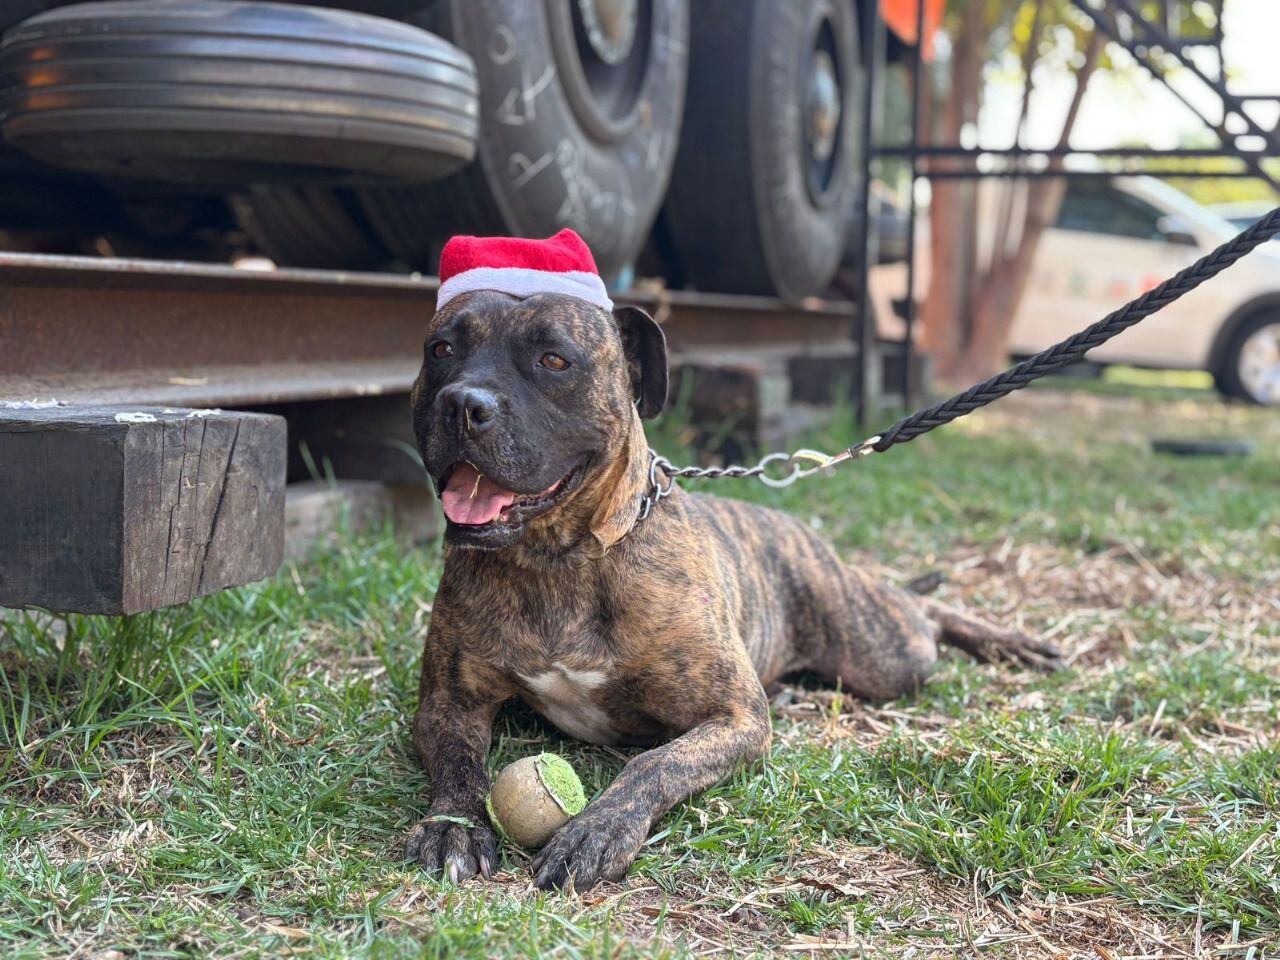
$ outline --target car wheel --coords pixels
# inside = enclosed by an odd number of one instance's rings
[[[1248,318],[1231,334],[1214,377],[1219,388],[1224,394],[1256,404],[1270,406],[1280,406],[1280,310],[1268,310]]]
[[[453,232],[546,236],[567,225],[578,231],[591,247],[601,271],[608,277],[630,263],[643,245],[666,191],[680,127],[686,76],[689,0],[439,0],[424,8],[421,23],[439,31],[476,58],[483,116],[475,164],[449,180],[421,188],[362,191],[366,212],[385,243],[407,264],[429,270],[439,241]]]
[[[101,174],[151,178],[208,185],[250,183],[282,177],[369,177],[418,182],[446,175],[472,159],[477,121],[477,94],[472,60],[452,45],[416,27],[358,13],[273,3],[206,0],[109,0],[61,8],[33,17],[7,32],[0,50],[0,113],[5,140],[47,163]]]
[[[701,0],[693,5],[689,85],[684,126],[665,211],[671,235],[691,283],[702,289],[724,292],[779,295],[792,300],[823,292],[839,266],[856,199],[861,110],[858,26],[853,4],[843,0]]]
[[[229,203],[237,222],[258,248],[279,265],[314,268],[354,269],[375,268],[386,263],[391,258],[374,237],[350,191],[321,186],[257,187],[230,197]]]

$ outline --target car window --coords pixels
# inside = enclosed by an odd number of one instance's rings
[[[1109,185],[1076,181],[1069,184],[1056,225],[1060,229],[1152,240],[1162,240],[1163,236],[1157,225],[1163,215],[1158,209]]]

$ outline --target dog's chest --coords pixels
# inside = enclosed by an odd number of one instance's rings
[[[528,700],[535,709],[562,731],[578,739],[597,744],[612,744],[619,742],[619,737],[606,712],[599,704],[600,693],[610,677],[603,669],[576,669],[554,661],[548,669],[529,674],[520,674],[520,679],[529,692]]]

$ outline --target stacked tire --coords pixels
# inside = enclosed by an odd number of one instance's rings
[[[9,0],[0,4],[0,33],[41,12],[57,0]],[[0,170],[23,163],[23,156],[16,149],[5,144],[0,135]]]
[[[862,72],[855,0],[311,0],[314,5],[263,0],[8,0],[0,14],[13,22],[0,45],[0,134],[7,143],[48,166],[227,195],[229,210],[252,245],[282,265],[375,269],[392,264],[429,272],[446,237],[458,232],[543,236],[570,225],[585,237],[609,280],[624,275],[653,236],[667,277],[706,291],[779,295],[792,301],[826,291],[846,246],[858,185]]]
[[[389,254],[372,232],[351,189],[323,186],[264,186],[258,185],[231,196],[229,202],[236,221],[252,240],[256,248],[278,264],[306,268],[351,269],[376,269],[388,263]]]
[[[231,206],[247,233],[282,264],[355,267],[380,266],[390,258],[364,223],[353,194],[333,184],[368,182],[424,182],[448,175],[474,159],[479,96],[472,59],[449,43],[413,25],[346,10],[243,0],[123,0],[57,5],[55,0],[27,0],[28,5],[56,7],[9,28],[0,47],[0,125],[6,143],[49,166],[91,173],[110,180],[140,179],[201,193],[238,190]]]
[[[0,7],[0,32],[5,30],[53,6],[59,5],[60,0],[6,0]]]
[[[776,294],[792,301],[823,292],[839,267],[857,198],[862,106],[858,24],[853,3],[847,0],[699,0],[693,6],[691,61],[687,106],[671,188],[663,212],[668,252],[688,282],[701,289],[746,294]]]
[[[202,185],[297,179],[378,177],[427,180],[449,173],[473,159],[477,121],[474,68],[469,57],[437,38],[406,24],[346,11],[234,0],[107,0],[59,8],[27,20],[6,33],[0,53],[4,92],[0,105],[5,140],[49,164],[111,176],[140,177]]]
[[[379,13],[405,17],[416,27],[449,40],[475,58],[481,113],[475,162],[452,176],[427,184],[364,185],[348,196],[279,197],[260,188],[232,200],[239,222],[268,254],[304,266],[332,266],[335,248],[301,243],[300,227],[313,241],[335,211],[343,211],[341,231],[355,252],[357,234],[408,269],[432,271],[445,238],[458,232],[545,236],[570,225],[588,241],[603,273],[612,277],[632,263],[645,243],[666,191],[678,141],[687,65],[689,0],[500,0],[479,4],[466,0],[365,0],[364,6]]]
[[[604,275],[613,276],[633,261],[644,244],[665,195],[676,150],[685,93],[690,0],[495,0],[481,4],[466,0],[438,0],[424,7],[416,22],[450,40],[476,58],[482,113],[476,163],[449,179],[418,188],[365,190],[360,194],[365,213],[380,238],[405,264],[432,270],[439,242],[454,232],[546,236],[568,225],[587,240]]]

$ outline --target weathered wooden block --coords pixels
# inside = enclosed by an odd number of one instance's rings
[[[273,574],[283,560],[286,421],[274,415],[150,408],[62,407],[37,408],[0,401],[0,606],[39,606],[61,612],[131,614],[180,603]]]

